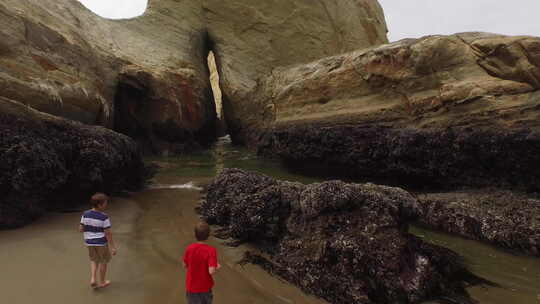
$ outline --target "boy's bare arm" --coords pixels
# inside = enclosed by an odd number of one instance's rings
[[[78,232],[84,232],[84,228],[82,224],[79,224],[78,230],[80,231]]]
[[[112,255],[115,255],[117,251],[114,241],[113,241],[111,229],[105,229],[105,235],[109,245],[110,250]]]
[[[221,266],[218,262],[216,267],[209,267],[209,274],[212,275],[216,273],[219,268],[220,270]]]

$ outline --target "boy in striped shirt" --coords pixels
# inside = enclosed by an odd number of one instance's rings
[[[79,231],[83,232],[85,244],[88,248],[91,268],[91,275],[90,284],[92,288],[107,287],[111,282],[106,280],[107,266],[111,259],[111,255],[115,255],[117,251],[112,238],[111,225],[108,215],[103,212],[107,207],[108,203],[108,196],[102,193],[96,193],[91,197],[90,201],[92,209],[88,210],[83,213],[79,227]],[[96,278],[96,273],[99,273],[99,284]]]

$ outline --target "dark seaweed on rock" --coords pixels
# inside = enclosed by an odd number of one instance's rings
[[[429,227],[476,240],[485,241],[502,248],[535,256],[540,256],[540,199],[523,194],[491,189],[474,192],[465,192],[430,194],[420,199],[422,207],[422,215],[419,222],[424,225]]]
[[[531,130],[454,128],[442,129],[391,128],[374,125],[332,125],[324,127],[306,124],[272,129],[258,139],[259,153],[266,155],[277,155],[293,168],[315,174],[328,171],[339,171],[335,176],[376,179],[411,188],[425,188],[456,189],[474,186],[500,186],[511,189],[520,189],[533,192],[540,189],[540,133]],[[317,172],[310,172],[316,167]]]
[[[349,184],[339,181],[332,181],[307,185],[280,181],[261,175],[237,169],[226,169],[207,188],[206,200],[202,201],[199,210],[203,218],[210,223],[222,226],[221,236],[255,244],[261,249],[261,254],[246,254],[246,261],[255,263],[309,292],[333,303],[413,303],[432,298],[453,298],[468,299],[464,287],[469,279],[475,277],[462,266],[460,257],[450,250],[424,242],[407,232],[409,221],[415,219],[420,212],[420,206],[417,200],[402,189],[371,184]]]
[[[152,173],[144,164],[136,144],[127,137],[102,127],[90,126],[62,119],[54,118],[41,120],[31,116],[2,113],[0,117],[0,228],[11,228],[23,225],[36,218],[48,209],[70,208],[86,203],[90,194],[96,191],[115,193],[120,191],[141,189]]]

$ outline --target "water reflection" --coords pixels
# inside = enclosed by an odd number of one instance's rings
[[[467,265],[474,273],[491,281],[501,286],[499,287],[483,287],[479,286],[470,288],[469,290],[473,297],[483,303],[503,304],[504,303],[527,304],[540,303],[540,259],[531,257],[516,255],[497,249],[490,245],[449,235],[444,233],[436,232],[413,226],[411,232],[421,237],[425,240],[432,243],[449,248],[461,254],[464,258]]]

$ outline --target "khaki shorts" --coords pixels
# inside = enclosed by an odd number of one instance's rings
[[[88,247],[90,260],[91,261],[101,264],[105,264],[110,262],[111,258],[111,254],[108,246],[86,246]]]

